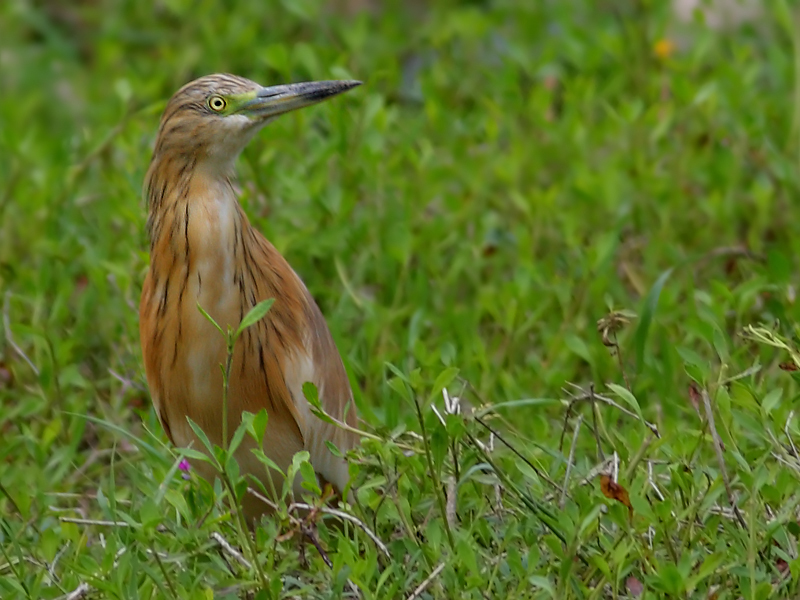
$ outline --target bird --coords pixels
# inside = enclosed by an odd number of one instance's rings
[[[270,242],[250,222],[238,199],[235,184],[235,161],[243,149],[266,124],[282,114],[323,101],[358,86],[360,81],[341,80],[305,82],[264,87],[241,76],[213,73],[182,86],[168,102],[161,117],[152,158],[144,180],[150,260],[140,299],[140,338],[146,377],[155,410],[167,436],[177,446],[204,450],[188,419],[195,422],[213,444],[223,447],[223,369],[227,356],[226,340],[197,307],[202,307],[219,326],[236,328],[254,305],[271,298],[275,301],[265,317],[244,330],[233,349],[227,400],[228,438],[241,422],[242,411],[256,413],[266,408],[268,419],[262,450],[285,473],[297,451],[307,451],[320,484],[330,483],[340,495],[349,482],[348,465],[342,454],[357,446],[357,410],[342,359],[323,315],[300,277]],[[258,446],[248,435],[235,454],[241,474],[253,476],[268,490],[281,490],[283,475],[267,468],[251,451]],[[323,410],[346,427],[326,422],[313,415],[302,388],[307,381],[315,384]],[[247,493],[242,503],[243,513],[252,521],[271,511],[270,505]],[[209,463],[194,460],[193,468],[211,482],[217,474]],[[302,492],[299,476],[291,483],[295,497]],[[327,446],[330,441],[341,451],[337,457]]]

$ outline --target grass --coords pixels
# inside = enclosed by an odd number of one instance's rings
[[[12,0],[0,4],[0,304],[0,598],[340,598],[360,593],[363,598],[788,598],[800,595],[798,417],[798,200],[800,196],[800,12],[788,0],[768,4],[758,21],[726,32],[675,22],[664,2],[409,2],[358,12],[339,2],[116,1],[54,3]],[[227,483],[208,484],[180,468],[182,454],[168,444],[149,403],[140,356],[136,307],[147,263],[141,184],[166,98],[188,79],[217,70],[238,73],[266,84],[324,78],[359,78],[367,84],[335,101],[282,118],[255,139],[238,163],[245,210],[303,277],[323,309],[347,366],[366,434],[351,466],[358,503],[341,509],[356,519],[338,527],[311,493],[311,517],[284,503],[250,538],[231,515],[230,500],[246,492],[222,450]],[[240,433],[257,435],[263,422],[256,416]]]

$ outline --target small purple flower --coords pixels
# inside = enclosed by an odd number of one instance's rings
[[[191,466],[187,459],[183,458],[180,462],[178,466],[179,470],[183,471],[182,476],[183,479],[187,480],[191,479],[189,473],[191,469]]]

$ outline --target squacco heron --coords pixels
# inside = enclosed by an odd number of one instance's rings
[[[276,299],[266,318],[246,329],[235,346],[229,384],[227,418],[232,432],[241,421],[242,410],[256,413],[265,408],[269,418],[262,450],[285,472],[296,452],[306,449],[321,483],[329,482],[341,493],[348,481],[347,462],[331,453],[325,442],[331,442],[344,453],[358,442],[352,432],[324,422],[312,415],[302,389],[305,382],[315,383],[323,407],[328,414],[354,427],[356,412],[346,371],[323,315],[298,275],[267,239],[251,225],[237,199],[233,184],[235,158],[262,127],[278,115],[322,101],[357,86],[358,81],[324,81],[265,87],[237,76],[219,74],[202,77],[182,87],[170,100],[162,116],[152,159],[145,181],[151,259],[140,302],[140,334],[148,385],[163,428],[176,446],[202,448],[186,417],[196,422],[214,444],[222,445],[223,380],[220,365],[226,363],[226,341],[197,308],[199,303],[221,327],[236,327],[252,307],[265,299]],[[251,451],[255,444],[243,443],[236,455],[242,474],[251,474],[267,484],[268,477],[280,489],[280,476],[267,470]],[[243,509],[253,519],[267,511],[267,506],[247,495]],[[210,466],[198,461],[195,467],[208,480],[215,476]],[[295,494],[301,489],[294,481]]]

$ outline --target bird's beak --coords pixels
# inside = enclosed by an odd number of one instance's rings
[[[361,81],[349,80],[334,80],[330,81],[307,82],[267,87],[263,87],[256,91],[255,97],[243,104],[238,111],[252,118],[262,120],[317,103],[361,85]]]

